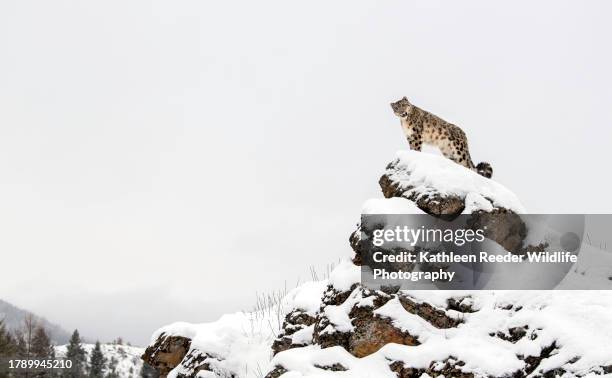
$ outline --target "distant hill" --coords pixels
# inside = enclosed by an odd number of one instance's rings
[[[0,319],[4,319],[4,322],[9,330],[16,330],[23,326],[23,321],[27,314],[33,314],[34,319],[46,329],[53,343],[57,345],[66,344],[70,337],[70,333],[65,330],[58,325],[50,322],[45,318],[32,313],[29,311],[21,309],[1,299],[0,300]]]

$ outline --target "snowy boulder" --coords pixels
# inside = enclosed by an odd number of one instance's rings
[[[612,374],[612,354],[609,347],[612,336],[612,291],[454,291],[402,290],[398,287],[366,288],[361,282],[360,252],[365,245],[360,227],[348,239],[357,257],[352,261],[344,261],[337,265],[326,280],[305,283],[281,297],[251,312],[226,315],[215,322],[202,324],[176,323],[162,328],[154,334],[143,358],[167,377],[314,377],[340,376],[350,378],[366,377],[413,378],[440,377],[581,377]],[[385,198],[370,199],[363,205],[362,214],[412,214],[431,218],[466,216],[475,228],[488,227],[487,237],[512,253],[519,253],[528,239],[533,244],[541,239],[525,237],[524,225],[519,215],[525,212],[517,197],[505,187],[439,156],[408,151],[399,153],[385,171],[380,183]],[[578,280],[590,266],[585,266],[570,275]]]
[[[359,268],[346,260],[338,265],[327,280],[306,283],[295,289],[269,308],[250,313],[240,313],[225,316],[215,322],[196,325],[179,323],[164,327],[153,335],[151,345],[145,354],[153,364],[166,353],[163,374],[172,377],[327,377],[335,375],[352,378],[365,377],[556,377],[604,376],[612,372],[612,355],[608,344],[612,335],[612,291],[398,291],[394,293],[366,289],[359,284]],[[272,348],[277,338],[287,338],[296,343],[292,347],[272,353]],[[278,315],[284,316],[283,327],[275,328]]]
[[[154,333],[142,359],[159,371],[162,377],[263,377],[269,370],[268,365],[273,350],[280,352],[292,346],[301,347],[311,344],[313,325],[307,325],[314,317],[320,306],[323,292],[328,283],[325,281],[305,283],[289,292],[272,296],[252,312],[240,312],[225,315],[214,322],[198,324],[179,322],[162,327]]]
[[[606,376],[612,372],[612,355],[609,348],[609,340],[612,330],[609,320],[612,307],[611,294],[606,292],[536,291],[476,291],[468,292],[446,291],[401,291],[391,294],[366,290],[356,284],[349,294],[330,283],[336,290],[322,305],[320,314],[325,313],[328,320],[320,331],[315,328],[314,344],[290,349],[276,354],[271,361],[267,378],[288,377],[320,377],[336,375],[346,377],[397,377],[402,378],[437,377],[579,377]],[[360,345],[365,349],[355,348],[361,340],[368,342]],[[386,323],[390,328],[378,328]]]
[[[401,151],[396,154],[396,158],[389,164],[379,181],[383,194],[387,198],[399,197],[413,201],[420,209],[426,213],[434,215],[457,215],[463,213],[472,213],[479,210],[490,212],[496,209],[503,209],[516,213],[524,213],[525,209],[516,196],[502,185],[492,180],[482,176],[441,156],[415,151]]]
[[[460,215],[469,215],[468,224],[474,229],[485,229],[485,235],[488,239],[493,240],[508,251],[517,254],[522,253],[525,247],[524,240],[527,234],[527,228],[519,214],[526,213],[525,209],[515,194],[500,184],[484,177],[439,155],[414,151],[399,151],[392,162],[388,164],[379,182],[385,199],[371,199],[364,204],[361,214],[405,214],[420,215],[453,219]],[[355,253],[354,264],[363,265],[362,256],[365,247],[361,244],[360,235],[368,229],[360,227],[350,237],[349,242]]]
[[[364,357],[376,352],[386,345],[392,343],[410,346],[420,345],[418,332],[414,329],[403,328],[393,321],[394,315],[409,314],[416,315],[432,327],[442,329],[457,327],[461,322],[457,316],[458,312],[449,305],[445,308],[435,308],[428,304],[417,303],[406,294],[402,292],[389,294],[382,291],[375,291],[367,289],[359,285],[354,285],[352,290],[348,291],[337,290],[331,284],[323,299],[322,308],[318,315],[315,325],[313,339],[314,343],[324,348],[340,346],[355,357]]]
[[[316,318],[312,315],[300,309],[295,309],[286,315],[280,334],[274,341],[272,345],[272,351],[274,355],[285,350],[297,347],[302,347],[310,344],[312,339],[312,334]]]
[[[142,359],[147,363],[159,371],[161,376],[165,376],[181,362],[187,353],[190,347],[191,339],[182,336],[174,335],[170,335],[162,332],[146,350],[142,356]]]
[[[375,353],[385,346],[392,343],[410,346],[420,345],[421,341],[417,328],[402,328],[393,318],[397,316],[406,317],[410,314],[418,317],[429,327],[437,329],[449,329],[461,325],[460,314],[472,310],[470,303],[462,296],[451,298],[439,307],[415,300],[405,292],[386,292],[367,289],[359,283],[360,276],[359,267],[344,261],[335,269],[330,277],[327,288],[322,296],[321,305],[315,316],[313,325],[309,327],[309,339],[291,343],[287,336],[294,332],[294,313],[288,313],[279,336],[273,345],[283,344],[283,350],[275,350],[275,355],[291,349],[315,345],[325,349],[339,347],[355,357],[361,358]],[[341,362],[337,361],[330,365],[342,366]]]
[[[256,366],[258,361],[268,358],[273,337],[273,330],[269,329],[268,320],[263,313],[240,313],[225,315],[215,322],[199,324],[176,323],[163,327],[154,334],[150,345],[145,352],[143,359],[158,370],[162,377],[194,377],[198,376],[221,377],[235,377]]]

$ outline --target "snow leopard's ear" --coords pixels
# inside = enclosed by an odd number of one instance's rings
[[[407,101],[408,101],[407,97],[405,95],[402,99],[402,100]]]

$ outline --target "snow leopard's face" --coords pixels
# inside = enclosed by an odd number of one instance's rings
[[[393,110],[395,115],[402,118],[406,117],[410,111],[412,105],[410,103],[407,99],[408,98],[404,97],[398,101],[394,102],[390,104]]]

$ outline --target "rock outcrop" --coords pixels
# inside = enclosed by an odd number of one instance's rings
[[[385,198],[404,198],[413,202],[424,212],[437,217],[454,216],[464,213],[503,211],[518,213],[524,213],[525,209],[513,193],[493,180],[487,179],[446,159],[433,155],[411,151],[403,151],[398,153],[396,158],[389,164],[378,182]]]
[[[375,291],[360,284],[361,253],[364,248],[359,227],[348,239],[354,254],[353,262],[345,261],[335,268],[327,280],[306,284],[294,290],[272,308],[248,314],[235,314],[206,325],[175,324],[161,329],[143,356],[145,361],[158,369],[163,376],[196,377],[235,377],[262,376],[276,378],[292,372],[297,376],[327,376],[336,372],[347,377],[385,376],[408,377],[496,377],[557,376],[572,377],[609,373],[612,369],[612,353],[590,351],[586,345],[605,345],[612,334],[611,321],[603,330],[593,325],[580,329],[572,329],[575,321],[612,319],[612,294],[604,309],[601,300],[593,302],[587,297],[578,298],[568,293],[512,292],[408,291],[388,286]],[[467,213],[475,226],[487,225],[488,237],[512,253],[522,253],[527,228],[518,216],[524,209],[514,194],[499,184],[440,157],[416,152],[401,152],[387,167],[379,182],[385,199],[378,199],[364,206],[364,212],[421,212],[433,217],[453,217]],[[575,306],[584,306],[584,311],[573,313]],[[580,342],[581,338],[590,338],[590,343]],[[546,321],[552,317],[556,318],[553,325]]]
[[[165,333],[161,333],[157,338],[153,344],[147,347],[142,357],[144,361],[159,371],[161,376],[165,376],[180,363],[185,357],[190,348],[191,343],[191,339],[182,336],[166,335]]]

